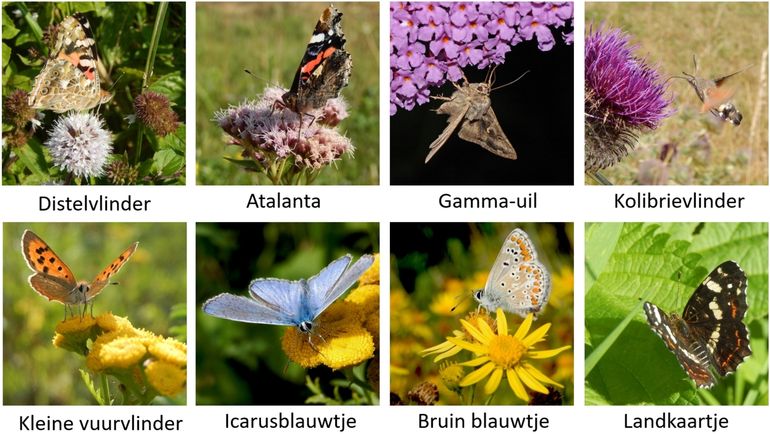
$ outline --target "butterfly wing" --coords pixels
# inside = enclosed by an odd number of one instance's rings
[[[489,310],[493,310],[499,307],[506,311],[523,316],[531,312],[538,313],[547,302],[550,295],[551,285],[550,275],[543,264],[538,261],[536,251],[528,235],[522,229],[516,228],[508,235],[499,253],[491,270],[480,300],[481,304]]]
[[[56,41],[50,57],[36,79],[29,97],[29,105],[36,109],[49,109],[59,113],[71,110],[86,110],[110,99],[112,95],[100,89],[100,79],[97,69],[98,55],[92,30],[86,17],[78,12],[65,18],[57,27]]]
[[[709,357],[705,348],[700,344],[698,339],[694,339],[690,334],[680,332],[687,328],[682,319],[674,315],[669,316],[657,306],[648,302],[644,302],[644,309],[648,323],[653,331],[663,340],[667,347],[676,357],[681,367],[696,383],[698,387],[709,388],[715,383],[715,379],[709,368]]]
[[[220,318],[243,322],[264,324],[281,325],[295,325],[294,321],[286,316],[282,311],[274,309],[261,303],[255,299],[226,293],[222,293],[208,300],[204,303],[202,308],[205,313]]]
[[[22,236],[21,245],[23,255],[29,268],[35,272],[29,279],[29,283],[35,291],[53,301],[58,301],[65,304],[72,304],[76,302],[71,299],[73,289],[77,284],[75,277],[69,268],[51,248],[39,236],[26,229]]]
[[[99,294],[104,287],[109,283],[111,277],[118,273],[122,266],[126,263],[136,250],[139,242],[135,242],[126,249],[109,265],[102,270],[92,281],[89,286],[89,291],[86,298],[89,300]]]
[[[251,322],[280,325],[298,325],[305,321],[309,321],[313,319],[307,308],[306,297],[308,290],[308,285],[305,280],[293,281],[274,278],[259,278],[252,281],[249,286],[250,294],[252,301],[264,309],[263,314],[256,320]]]
[[[350,267],[348,267],[352,259],[350,255],[345,255],[332,262],[320,272],[308,280],[309,291],[308,298],[308,304],[314,319],[346,291],[351,287],[356,280],[371,266],[375,258],[371,255],[364,255]]]
[[[747,299],[747,279],[745,273],[735,261],[726,261],[713,270],[696,289],[685,307],[682,318],[689,324],[693,334],[697,335],[700,341],[705,343],[714,366],[718,373],[723,376],[736,370],[739,364],[752,353],[749,344],[749,335],[743,319],[748,308]]]

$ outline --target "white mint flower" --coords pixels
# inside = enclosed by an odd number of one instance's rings
[[[112,140],[111,133],[105,129],[102,119],[89,113],[77,113],[71,112],[57,120],[49,134],[49,138],[45,144],[49,148],[54,164],[61,169],[79,177],[99,177],[103,175],[107,159],[112,151]]]

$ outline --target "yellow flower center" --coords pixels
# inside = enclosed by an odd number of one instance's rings
[[[489,343],[489,357],[493,363],[504,369],[510,369],[518,363],[527,350],[520,340],[510,335],[504,335],[502,336],[494,336]]]

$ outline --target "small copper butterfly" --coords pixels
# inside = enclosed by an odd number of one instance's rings
[[[102,270],[90,283],[85,281],[77,281],[71,270],[49,246],[46,242],[30,230],[25,230],[21,240],[22,253],[28,265],[35,273],[29,276],[29,283],[34,290],[51,301],[56,301],[62,303],[66,306],[79,305],[84,306],[100,293],[109,282],[110,278],[118,272],[136,250],[139,242],[135,242],[121,253],[113,262]]]

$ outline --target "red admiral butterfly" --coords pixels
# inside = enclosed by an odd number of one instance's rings
[[[297,70],[290,90],[282,96],[283,106],[299,114],[312,116],[307,111],[323,107],[327,100],[338,97],[342,88],[347,86],[351,72],[352,63],[350,54],[344,50],[345,41],[341,26],[341,19],[343,14],[333,7],[328,7],[323,11],[307,46],[306,51]]]
[[[726,261],[713,270],[697,288],[689,300],[681,317],[674,313],[668,315],[655,305],[648,302],[643,303],[648,323],[653,331],[663,339],[667,346],[674,354],[685,372],[694,380],[698,387],[709,388],[713,386],[716,380],[709,368],[713,368],[720,376],[725,376],[735,371],[742,361],[752,354],[749,344],[748,330],[742,321],[747,310],[747,279],[742,269],[734,261]]]

